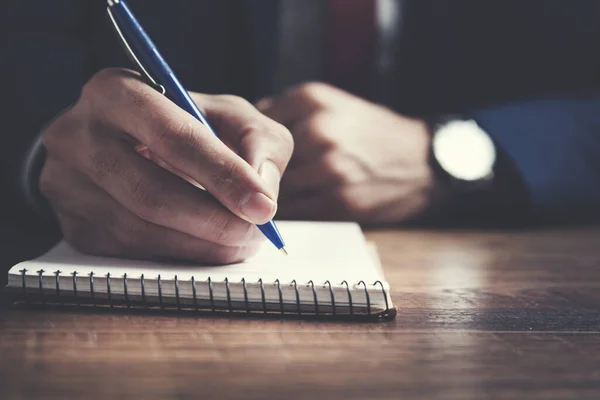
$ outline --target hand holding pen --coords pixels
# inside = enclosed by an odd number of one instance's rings
[[[202,110],[220,137],[215,136],[207,126],[141,79],[139,74],[128,70],[112,69],[98,72],[84,87],[77,102],[53,121],[44,132],[43,139],[47,155],[40,179],[41,193],[48,199],[67,241],[80,250],[91,254],[138,258],[175,258],[211,263],[227,263],[239,261],[251,255],[264,238],[254,225],[268,224],[275,213],[280,178],[290,158],[293,146],[290,134],[284,127],[264,116],[245,100],[231,96],[211,96],[192,93],[193,102]],[[146,146],[156,159],[207,190],[202,190],[140,155],[134,148],[140,145]]]

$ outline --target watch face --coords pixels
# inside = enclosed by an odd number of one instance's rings
[[[434,135],[432,144],[434,156],[441,167],[454,178],[466,181],[473,181],[483,179],[491,175],[496,158],[496,152],[494,144],[489,136],[472,120],[465,121],[457,120],[448,123],[437,130]]]

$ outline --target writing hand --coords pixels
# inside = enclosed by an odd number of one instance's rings
[[[268,222],[275,215],[280,178],[290,158],[293,144],[290,134],[283,126],[264,116],[246,101],[236,97],[193,94],[194,99],[222,140],[217,138],[197,120],[140,80],[138,73],[120,69],[108,69],[97,73],[84,87],[76,104],[57,118],[42,135],[47,157],[40,178],[40,190],[49,201],[57,217],[66,240],[79,250],[90,254],[140,258],[173,258],[207,262],[227,263],[241,260],[254,253],[258,241],[265,240],[254,225]],[[147,158],[159,160],[164,169]]]

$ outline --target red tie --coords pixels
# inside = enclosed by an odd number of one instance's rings
[[[324,59],[325,65],[325,77],[328,82],[352,93],[367,97],[371,94],[374,68],[376,29],[375,0],[328,0],[328,21]]]

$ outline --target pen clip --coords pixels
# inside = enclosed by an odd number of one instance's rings
[[[163,95],[167,94],[166,93],[166,89],[155,80],[149,73],[135,54],[123,34],[113,15],[110,7],[107,7],[107,12],[118,36],[120,39],[122,44],[125,49],[128,56],[133,63],[137,65],[142,75],[150,86],[151,86]]]

